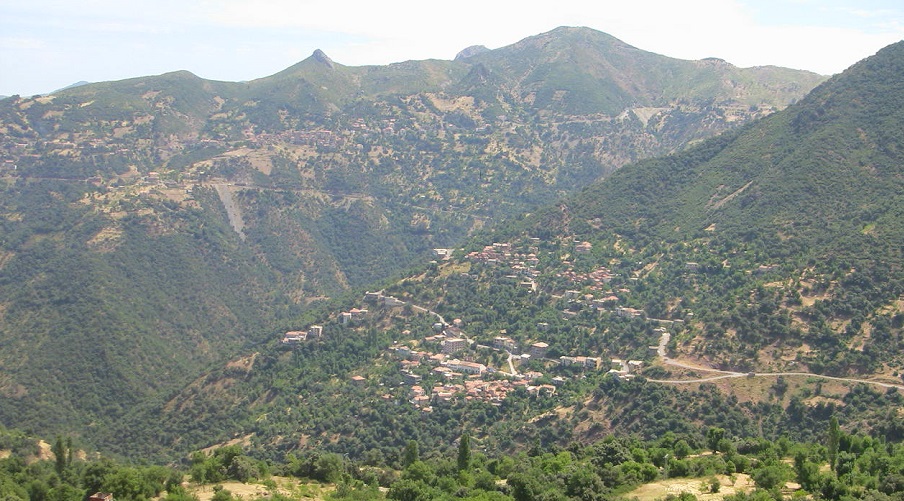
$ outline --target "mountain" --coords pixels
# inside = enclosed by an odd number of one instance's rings
[[[81,86],[90,84],[92,82],[84,81],[80,81],[73,83],[55,91],[50,94],[52,94],[61,92],[66,90],[69,89]]]
[[[374,293],[332,304],[328,310],[298,320],[297,329],[319,324],[323,336],[290,345],[274,339],[226,365],[209,371],[163,404],[129,416],[123,429],[136,429],[152,415],[169,426],[143,451],[205,436],[212,442],[243,436],[260,454],[274,458],[293,451],[324,448],[361,457],[389,457],[414,438],[426,450],[442,450],[465,430],[489,450],[506,450],[597,439],[614,432],[651,438],[707,427],[724,427],[731,436],[820,440],[834,415],[848,429],[872,431],[890,441],[902,440],[901,345],[904,334],[904,254],[902,144],[904,140],[904,42],[888,47],[823,84],[789,108],[675,154],[633,164],[571,196],[481,234],[451,256]]]
[[[108,435],[114,424],[128,422],[151,437],[160,429],[126,419],[196,379],[199,372],[290,329],[323,301],[400,275],[414,263],[430,259],[432,249],[455,247],[481,228],[569,194],[635,160],[679,150],[787,106],[825,78],[811,73],[771,68],[740,69],[715,61],[680,61],[642,51],[586,28],[561,28],[516,44],[455,61],[410,61],[384,66],[348,67],[320,52],[277,74],[244,83],[208,81],[186,71],[81,86],[34,98],[13,97],[0,102],[0,335],[0,421],[102,438],[122,448],[121,434]]]

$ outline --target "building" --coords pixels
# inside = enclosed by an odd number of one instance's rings
[[[364,309],[352,308],[349,312],[352,316],[353,321],[354,320],[360,320],[364,318],[368,313],[368,309]]]
[[[632,318],[639,317],[644,317],[645,315],[644,310],[625,307],[617,307],[615,311],[617,316],[624,317]]]
[[[292,345],[300,343],[306,341],[308,333],[304,331],[287,331],[282,339],[282,343],[286,345]]]
[[[529,355],[533,358],[541,358],[545,357],[549,346],[546,342],[536,342],[531,345],[529,349]]]
[[[510,351],[515,351],[517,346],[515,341],[509,337],[503,336],[498,336],[494,338],[493,345],[496,348],[505,350]]]
[[[446,354],[450,354],[458,352],[463,350],[467,348],[468,344],[466,339],[460,338],[451,338],[443,341],[442,344],[442,352]]]
[[[111,493],[107,493],[97,492],[89,497],[87,501],[114,501],[113,494]]]
[[[443,260],[447,260],[451,258],[452,254],[452,250],[450,249],[438,248],[434,248],[433,251],[434,256],[438,258]]]
[[[560,365],[564,367],[573,366],[578,366],[587,369],[598,369],[601,362],[599,358],[595,357],[577,356],[578,357],[563,356],[559,357]]]
[[[453,360],[446,363],[446,366],[454,371],[466,374],[474,374],[481,375],[486,372],[487,368],[485,365],[472,362],[466,362],[457,360]]]

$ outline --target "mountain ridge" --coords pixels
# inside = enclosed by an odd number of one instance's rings
[[[695,425],[726,427],[734,436],[820,438],[835,417],[851,429],[878,431],[900,441],[900,387],[904,333],[904,240],[902,152],[904,141],[904,46],[901,42],[837,75],[790,108],[677,153],[632,164],[578,193],[479,235],[446,260],[298,324],[321,326],[324,336],[287,349],[275,339],[257,353],[269,363],[244,375],[237,387],[223,392],[218,383],[237,380],[235,371],[213,370],[169,402],[187,416],[172,415],[177,435],[197,433],[197,416],[217,423],[209,402],[229,402],[231,417],[243,415],[245,424],[231,434],[254,435],[264,454],[312,447],[359,455],[375,450],[388,455],[414,436],[424,448],[441,448],[456,432],[443,424],[456,423],[491,448],[526,448],[598,439],[613,432],[654,438]],[[449,373],[464,360],[495,369],[480,379]],[[362,307],[369,309],[360,324],[342,325],[338,310]],[[436,362],[443,340],[460,347],[449,363]],[[528,390],[514,390],[499,401],[496,386],[520,379]],[[700,372],[729,372],[731,379],[709,380]],[[289,415],[285,420],[269,412],[269,403]],[[336,411],[325,416],[298,402]],[[874,389],[854,380],[879,382]],[[355,394],[354,403],[340,396],[345,392]]]
[[[751,76],[751,93],[769,97],[753,105],[734,96],[749,76],[738,72],[730,92],[713,83],[716,72],[695,73],[698,65],[645,54],[646,62],[600,85],[600,65],[581,72],[571,59],[564,79],[557,72],[560,54],[508,48],[475,55],[467,63],[437,60],[403,62],[381,67],[347,67],[316,53],[279,73],[245,83],[208,81],[186,71],[83,86],[40,98],[17,98],[0,101],[0,298],[0,344],[14,347],[0,371],[0,418],[97,437],[103,428],[130,415],[130,408],[165,397],[195,378],[200,370],[227,359],[242,347],[265,343],[324,301],[400,274],[438,249],[454,247],[485,226],[551,202],[635,160],[677,150],[783,107],[821,79],[799,71],[762,82]],[[663,60],[667,65],[633,89],[614,85]],[[598,34],[583,29],[561,32],[585,44],[581,54],[592,54]],[[655,79],[671,73],[689,77],[680,83]],[[544,35],[551,45],[560,34]],[[130,344],[129,331],[141,339]]]

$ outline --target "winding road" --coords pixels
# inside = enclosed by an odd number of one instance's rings
[[[904,391],[904,385],[888,383],[878,381],[854,378],[837,377],[805,372],[781,372],[767,373],[745,372],[725,371],[679,362],[666,356],[666,347],[670,339],[670,333],[664,331],[657,347],[657,354],[664,364],[691,370],[713,373],[719,374],[703,378],[676,380],[646,379],[650,382],[666,384],[692,384],[710,382],[724,379],[744,377],[812,377],[836,381],[868,384],[886,388],[895,388]]]

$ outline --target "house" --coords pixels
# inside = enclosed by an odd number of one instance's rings
[[[584,368],[588,369],[592,369],[594,370],[599,368],[601,363],[601,359],[597,357],[577,357],[578,361]]]
[[[321,338],[323,333],[323,327],[320,325],[312,325],[307,332],[307,336],[310,338]]]
[[[365,377],[358,375],[356,375],[351,377],[351,381],[354,385],[358,386],[362,386],[367,383],[365,382],[367,381]]]
[[[494,338],[493,346],[496,348],[506,350],[510,352],[516,350],[516,342],[512,339],[508,337],[504,336],[498,336]]]
[[[580,243],[575,246],[575,252],[578,254],[585,254],[590,253],[592,249],[592,243],[585,241]]]
[[[286,345],[293,345],[298,343],[303,342],[307,339],[308,333],[304,331],[287,331],[282,339],[282,343]]]
[[[113,493],[107,493],[97,492],[89,497],[87,501],[113,501]]]
[[[466,349],[468,345],[467,340],[460,338],[450,338],[452,339],[447,339],[442,342],[442,352],[446,354],[451,354]]]
[[[639,317],[644,317],[645,315],[644,310],[625,307],[617,307],[615,311],[617,316],[624,317],[632,318]]]
[[[451,249],[438,248],[434,248],[433,251],[434,256],[438,258],[443,260],[447,260],[451,258],[452,253]]]
[[[399,346],[391,347],[391,349],[394,349],[395,354],[398,358],[405,359],[410,359],[414,352],[410,347],[402,345],[403,346]]]
[[[339,320],[340,324],[345,325],[349,324],[352,320],[352,314],[349,312],[341,312],[339,315]]]
[[[466,362],[457,360],[453,360],[446,363],[447,367],[454,371],[469,374],[475,374],[480,375],[487,371],[486,365],[472,362]]]
[[[598,369],[600,364],[600,359],[596,357],[576,356],[578,357],[562,356],[560,358],[560,365],[564,367],[575,365],[588,369]]]
[[[545,357],[549,346],[546,342],[536,342],[531,345],[529,349],[529,355],[533,358],[541,358]]]

